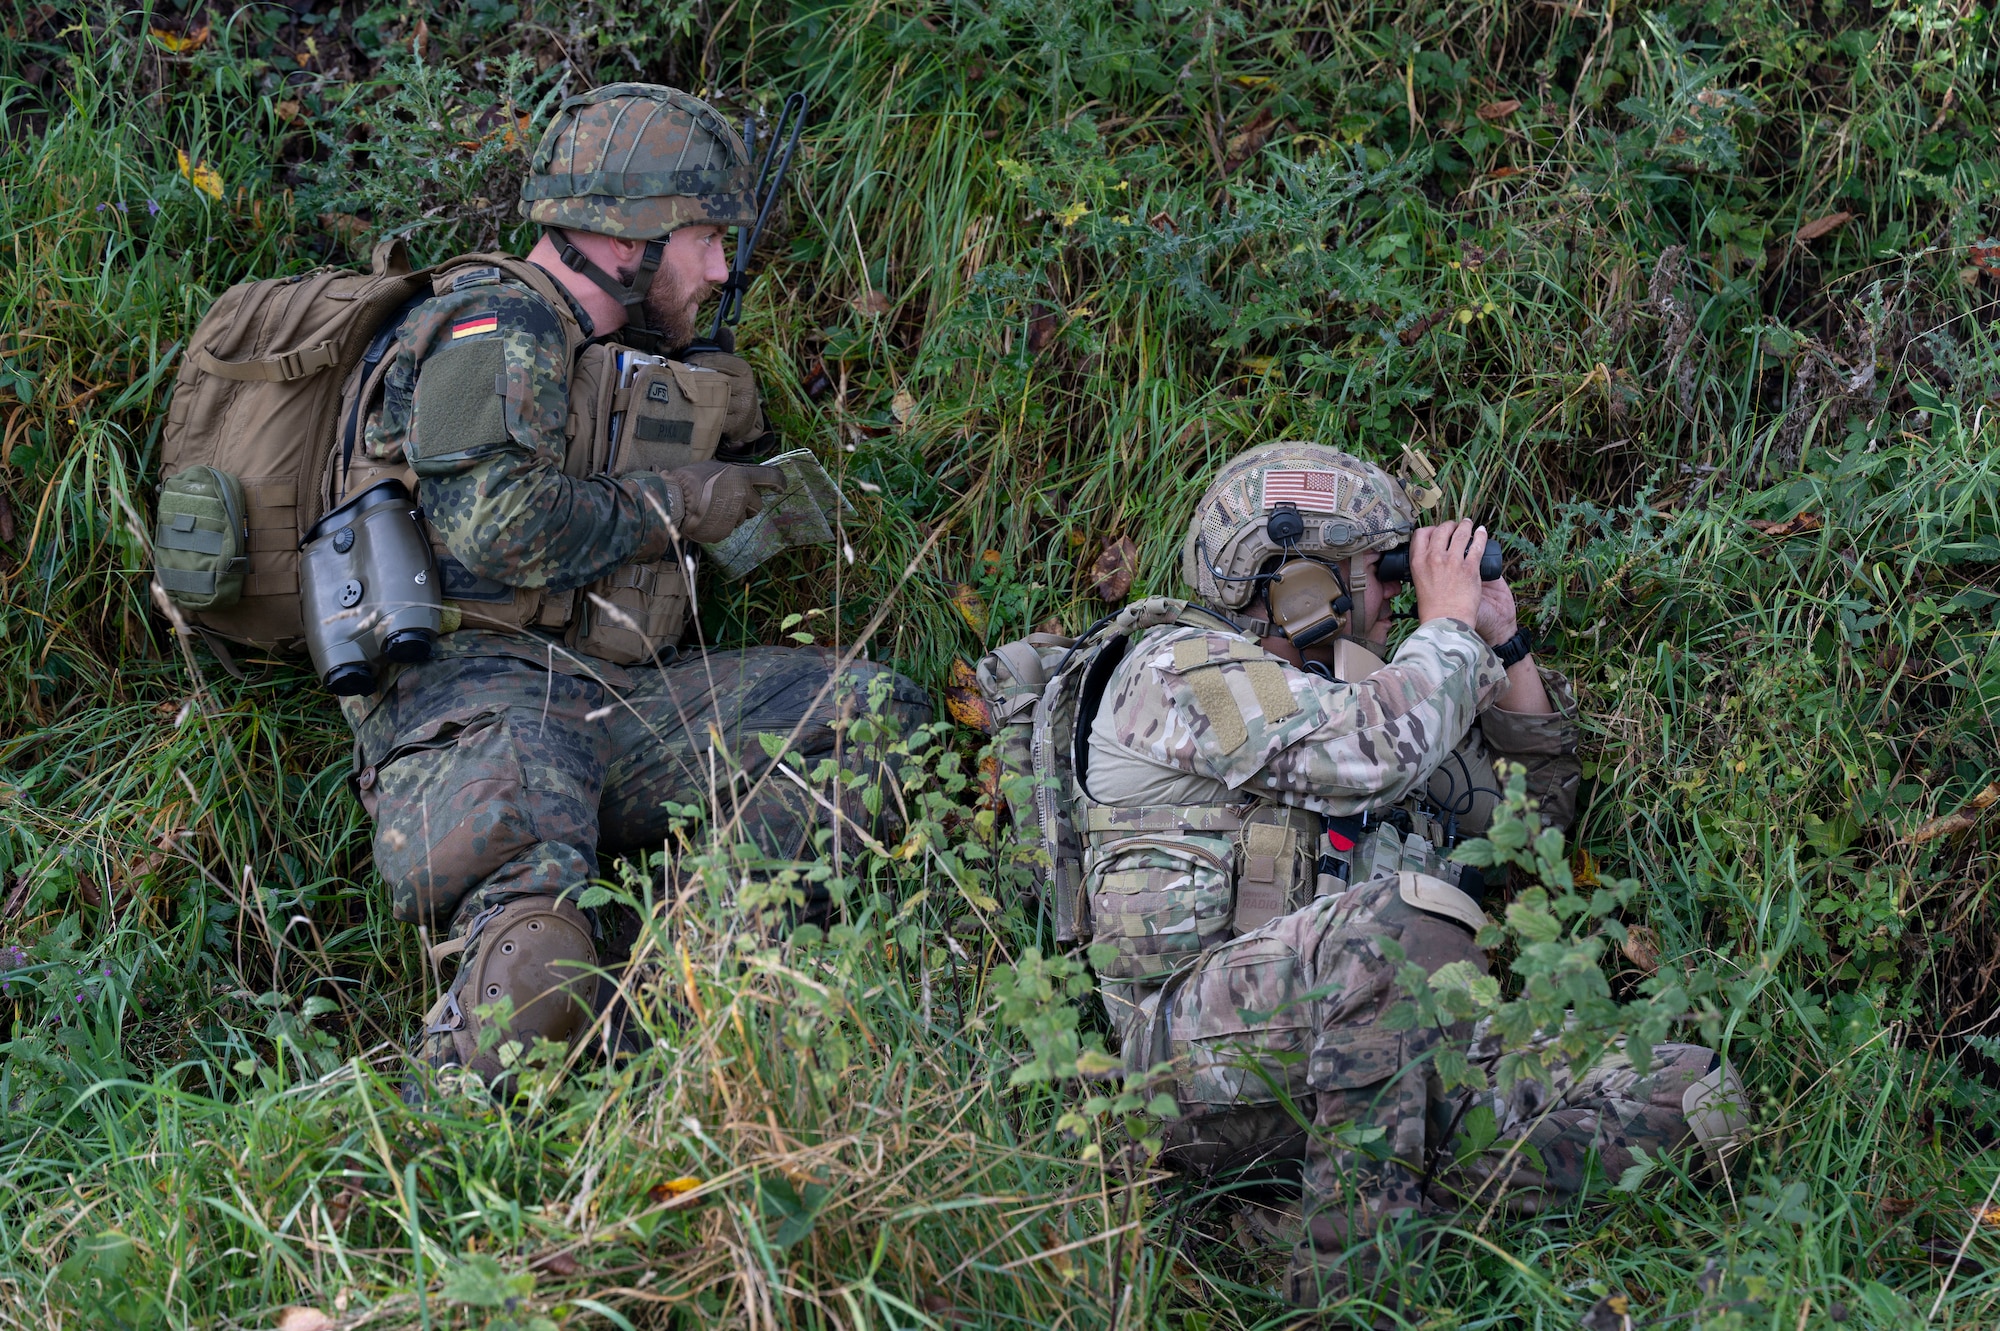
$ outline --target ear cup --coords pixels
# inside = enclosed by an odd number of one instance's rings
[[[1324,564],[1310,560],[1293,560],[1282,565],[1265,589],[1273,622],[1283,629],[1295,645],[1302,648],[1338,630],[1342,617],[1351,607],[1351,601],[1334,572]]]

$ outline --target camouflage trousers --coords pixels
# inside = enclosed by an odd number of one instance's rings
[[[598,858],[666,848],[674,805],[695,806],[776,861],[803,859],[830,815],[799,786],[776,775],[759,737],[787,738],[810,772],[821,758],[836,758],[844,770],[874,776],[883,766],[878,746],[847,741],[848,722],[869,712],[873,691],[901,734],[930,719],[930,701],[919,687],[878,664],[857,662],[835,680],[833,654],[817,648],[767,648],[698,654],[663,668],[630,667],[602,679],[551,670],[520,656],[454,656],[403,670],[374,709],[356,724],[356,790],[375,824],[374,864],[389,887],[395,918],[458,938],[488,908],[521,898],[571,895],[599,873]],[[843,813],[866,828],[871,821],[855,797],[841,800]]]
[[[1573,1196],[1583,1189],[1592,1152],[1613,1181],[1637,1160],[1634,1151],[1670,1153],[1690,1141],[1687,1094],[1720,1068],[1716,1054],[1698,1045],[1657,1045],[1643,1078],[1620,1050],[1575,1077],[1563,1071],[1548,1084],[1522,1081],[1505,1092],[1444,1091],[1430,1056],[1449,1041],[1491,1070],[1500,1053],[1497,1043],[1470,1029],[1391,1031],[1380,1023],[1402,997],[1382,943],[1391,940],[1429,972],[1459,960],[1486,971],[1486,960],[1467,926],[1409,903],[1393,876],[1361,883],[1210,950],[1145,1002],[1126,1031],[1125,1064],[1133,1071],[1169,1062],[1181,1118],[1167,1125],[1163,1164],[1207,1175],[1302,1177],[1305,1228],[1294,1254],[1289,1293],[1308,1306],[1348,1290],[1375,1265],[1365,1250],[1387,1222],[1494,1203],[1521,1214]]]

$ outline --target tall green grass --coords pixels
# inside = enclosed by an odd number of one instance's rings
[[[504,204],[560,91],[639,71],[762,111],[802,87],[817,109],[743,334],[781,431],[834,465],[854,502],[851,563],[811,551],[703,595],[707,641],[778,641],[787,615],[844,648],[887,605],[868,651],[941,688],[952,664],[1053,618],[1074,631],[1103,612],[1089,568],[1108,539],[1131,536],[1141,554],[1132,596],[1174,591],[1180,524],[1213,465],[1251,442],[1313,436],[1395,465],[1409,442],[1439,467],[1450,511],[1476,511],[1506,533],[1544,656],[1573,674],[1586,703],[1589,786],[1576,865],[1638,878],[1659,961],[1720,979],[1718,1020],[1760,1103],[1756,1157],[1729,1189],[1672,1176],[1531,1221],[1464,1222],[1411,1263],[1402,1316],[1426,1326],[1564,1326],[1622,1290],[1639,1325],[1798,1326],[1990,1326],[2000,1248],[1974,1213],[1989,1185],[1994,860],[1974,797],[1996,778],[2000,534],[1994,444],[1995,34],[1984,12],[1930,3],[1678,6],[952,3],[557,8],[528,4],[125,11],[11,4],[0,11],[0,697],[0,1009],[0,1302],[23,1324],[263,1326],[300,1304],[361,1324],[1251,1327],[1289,1322],[1269,1291],[1284,1258],[1238,1242],[1229,1195],[1119,1166],[1121,1131],[1078,1081],[1012,1086],[1014,1069],[1093,1013],[1068,995],[1036,908],[997,859],[967,730],[918,737],[908,856],[842,862],[843,925],[779,944],[741,897],[742,863],[693,824],[672,859],[613,879],[651,911],[631,1000],[658,1047],[613,1069],[586,1055],[529,1070],[533,1108],[508,1115],[452,1094],[406,1106],[402,1050],[432,983],[372,877],[338,717],[295,662],[250,661],[244,682],[167,632],[148,602],[140,536],[175,359],[207,302],[233,281],[339,259],[394,228],[425,258],[524,237]]]

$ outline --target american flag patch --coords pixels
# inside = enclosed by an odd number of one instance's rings
[[[451,329],[451,336],[453,340],[465,337],[497,332],[497,315],[484,315],[454,324]]]
[[[1282,503],[1291,503],[1302,511],[1336,512],[1342,495],[1341,474],[1330,470],[1272,470],[1263,474],[1261,507],[1267,511]]]

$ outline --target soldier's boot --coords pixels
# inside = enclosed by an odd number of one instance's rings
[[[1343,1246],[1348,1229],[1322,1212],[1304,1220],[1304,1235],[1295,1245],[1282,1292],[1293,1307],[1314,1312],[1317,1325],[1325,1327],[1352,1327],[1383,1331],[1400,1324],[1394,1313],[1400,1302],[1398,1286],[1399,1264],[1384,1252],[1394,1253],[1398,1243],[1390,1231],[1381,1231],[1352,1247]]]
[[[1691,1134],[1703,1150],[1710,1168],[1718,1177],[1728,1174],[1736,1157],[1749,1140],[1751,1127],[1746,1092],[1734,1069],[1718,1057],[1715,1066],[1702,1078],[1687,1088],[1682,1100],[1682,1110]]]
[[[597,955],[588,919],[572,901],[558,897],[532,896],[505,901],[480,913],[463,936],[433,949],[434,959],[464,953],[459,974],[424,1020],[423,1057],[435,1067],[462,1066],[478,1074],[492,1087],[508,1076],[501,1050],[514,1043],[525,1053],[537,1038],[563,1043],[582,1035],[592,1022],[592,1002],[598,988]]]

